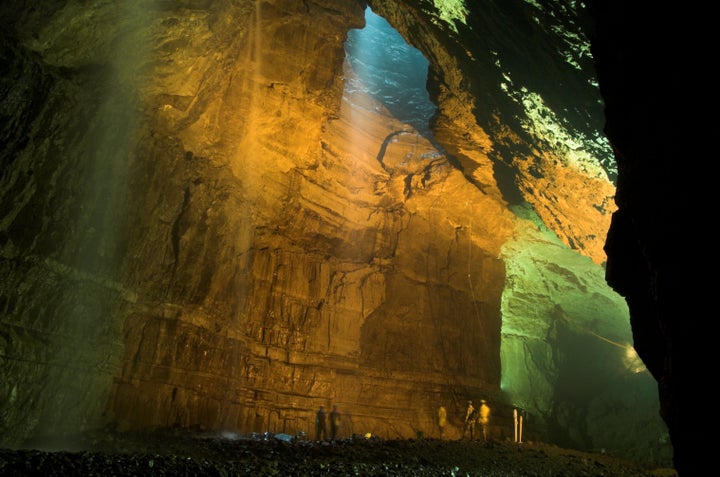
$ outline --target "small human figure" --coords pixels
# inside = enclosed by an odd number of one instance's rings
[[[475,412],[475,409],[473,405],[471,400],[469,400],[464,423],[462,438],[464,438],[467,431],[469,431],[471,440],[474,440],[475,420],[472,416]]]
[[[480,405],[479,411],[479,415],[477,421],[480,425],[482,429],[483,440],[486,442],[488,441],[489,433],[489,429],[490,415],[491,411],[488,405],[485,400],[481,400]]]
[[[338,404],[334,404],[333,409],[330,414],[330,436],[331,440],[335,440],[342,422],[342,416],[338,408]]]
[[[320,405],[319,409],[316,414],[315,420],[316,440],[318,441],[325,440],[327,435],[326,420],[326,412],[324,406]]]
[[[441,404],[438,409],[438,419],[439,435],[440,439],[444,439],[444,430],[447,424],[447,412],[445,407]]]

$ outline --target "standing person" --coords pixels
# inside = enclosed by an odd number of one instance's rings
[[[330,414],[330,438],[334,441],[337,435],[342,422],[342,416],[338,409],[338,405],[334,403],[333,408]]]
[[[478,422],[482,429],[483,438],[486,443],[488,441],[490,416],[491,411],[488,405],[485,400],[481,400],[480,404]]]
[[[466,432],[469,430],[470,432],[470,439],[474,440],[475,419],[471,418],[475,411],[474,407],[471,400],[469,400],[465,418],[464,422],[463,433],[461,439],[465,437]]]
[[[447,424],[447,412],[445,407],[441,404],[438,409],[438,420],[439,434],[441,440],[444,436],[444,430]]]
[[[326,418],[326,412],[324,406],[320,404],[319,410],[317,411],[315,420],[316,440],[319,441],[323,440],[327,437]]]

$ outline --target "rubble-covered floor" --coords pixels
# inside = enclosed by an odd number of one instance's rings
[[[655,477],[676,477],[674,469],[647,466],[603,454],[585,453],[537,443],[448,441],[435,439],[385,440],[358,436],[333,442],[321,442],[299,439],[284,435],[210,435],[169,432],[146,434],[121,434],[109,432],[33,443],[26,449],[0,449],[0,474],[6,477],[23,476],[63,477],[74,476],[333,476],[528,476],[576,477],[580,476]]]

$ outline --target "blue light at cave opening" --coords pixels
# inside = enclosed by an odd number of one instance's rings
[[[365,12],[366,26],[362,29],[353,29],[348,32],[348,38],[345,44],[345,48],[348,59],[362,85],[352,85],[364,88],[367,93],[382,103],[395,118],[413,127],[422,135],[430,140],[432,136],[429,125],[431,119],[438,109],[431,101],[426,86],[429,63],[419,50],[409,45],[401,35],[383,18],[375,14],[368,6]]]

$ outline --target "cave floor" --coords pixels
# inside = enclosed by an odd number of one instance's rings
[[[0,449],[0,475],[7,477],[40,475],[44,477],[67,476],[354,476],[554,476],[676,477],[676,472],[669,468],[657,468],[617,458],[607,454],[595,454],[560,448],[541,443],[485,442],[431,439],[387,440],[357,436],[332,442],[320,442],[278,434],[242,436],[228,434],[210,435],[183,431],[135,434],[110,432],[90,434],[57,440],[36,441],[20,449]]]

